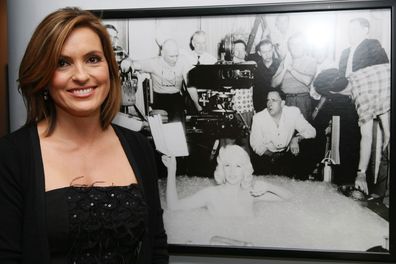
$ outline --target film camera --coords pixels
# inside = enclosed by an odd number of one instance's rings
[[[236,64],[224,62],[213,65],[198,65],[189,72],[189,82],[188,86],[193,86],[197,88],[199,97],[199,101],[204,110],[198,115],[191,115],[189,122],[185,125],[194,132],[200,132],[215,135],[221,137],[228,137],[235,138],[242,134],[248,133],[249,129],[246,125],[237,121],[237,117],[238,113],[233,109],[235,89],[248,89],[252,87],[254,79],[254,74],[255,64]]]

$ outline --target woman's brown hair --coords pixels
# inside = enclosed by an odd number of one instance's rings
[[[100,120],[102,128],[107,128],[120,108],[121,94],[118,65],[114,55],[111,40],[106,29],[102,24],[99,18],[90,12],[76,8],[67,7],[56,11],[48,15],[38,26],[33,34],[22,59],[19,71],[19,88],[24,98],[27,109],[27,116],[26,125],[33,124],[47,118],[49,124],[47,134],[48,136],[54,131],[56,120],[56,112],[54,103],[48,93],[48,86],[58,65],[59,60],[62,48],[67,38],[74,29],[81,27],[86,27],[91,29],[99,36],[108,65],[110,78],[110,90],[108,95],[101,107]]]

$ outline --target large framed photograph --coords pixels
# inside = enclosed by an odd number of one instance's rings
[[[158,163],[159,193],[164,211],[164,222],[171,251],[175,254],[305,257],[333,259],[370,260],[389,262],[396,261],[394,197],[396,181],[392,178],[395,140],[392,108],[394,104],[395,3],[391,1],[322,1],[315,2],[229,6],[152,9],[94,10],[103,20],[112,39],[117,62],[120,68],[123,103],[114,123],[142,133],[152,142]]]

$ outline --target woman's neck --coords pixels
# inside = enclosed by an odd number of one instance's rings
[[[227,183],[223,185],[223,188],[227,190],[229,192],[233,194],[236,194],[240,192],[241,191],[242,191],[240,184],[229,184]]]
[[[108,129],[102,129],[99,117],[78,117],[67,115],[57,115],[54,131],[50,136],[55,140],[63,141],[65,143],[79,146],[83,147],[91,144],[105,134]],[[38,126],[40,131],[45,133],[48,127],[48,123],[43,119]]]

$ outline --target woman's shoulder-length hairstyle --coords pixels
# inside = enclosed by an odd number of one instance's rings
[[[77,28],[86,27],[94,31],[100,39],[109,70],[110,82],[110,90],[108,95],[101,107],[100,120],[102,128],[107,128],[119,110],[121,98],[119,70],[113,51],[111,40],[106,29],[102,24],[99,18],[90,12],[73,7],[66,7],[58,10],[50,14],[38,25],[31,38],[21,62],[19,70],[19,91],[22,93],[27,110],[27,116],[26,125],[33,124],[47,118],[49,125],[47,131],[48,136],[54,131],[56,120],[56,112],[54,103],[49,95],[45,95],[48,91],[48,87],[55,71],[57,69],[63,46],[66,40],[73,30]]]
[[[224,184],[226,180],[225,173],[223,165],[227,162],[230,157],[238,157],[240,164],[243,168],[244,176],[241,182],[241,188],[250,188],[252,184],[253,177],[252,175],[254,170],[249,156],[247,152],[239,145],[226,145],[225,147],[221,147],[218,154],[217,159],[217,165],[214,174],[215,181],[219,184]]]

